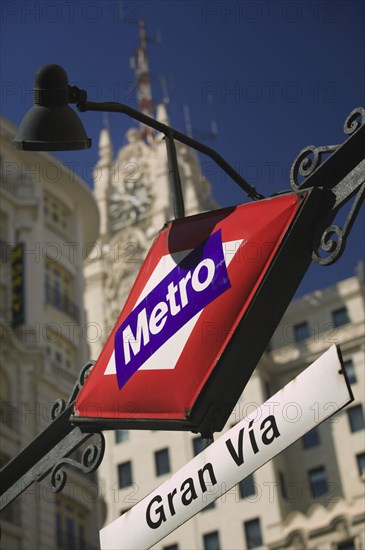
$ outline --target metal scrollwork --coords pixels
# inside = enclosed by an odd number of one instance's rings
[[[348,235],[355,220],[356,216],[365,197],[365,182],[361,185],[347,218],[342,228],[336,225],[332,225],[326,228],[322,234],[320,242],[320,248],[325,252],[330,254],[326,257],[321,257],[317,252],[313,252],[312,257],[315,262],[321,265],[330,265],[337,261],[343,252],[346,244],[346,240]]]
[[[100,432],[92,433],[82,433],[77,427],[68,437],[70,437],[70,447],[67,442],[68,449],[67,454],[52,467],[50,478],[50,484],[53,491],[58,493],[62,491],[67,481],[67,473],[64,466],[70,466],[82,471],[84,473],[90,473],[96,470],[100,464],[103,458],[105,449],[105,442],[104,437]],[[58,399],[53,405],[51,412],[51,417],[54,422],[75,400],[80,390],[84,384],[95,362],[90,360],[82,369],[77,380],[67,403],[62,399]],[[93,436],[97,437],[98,441],[89,444],[84,450],[80,459],[70,458],[70,454],[75,451],[78,447]],[[41,480],[42,475],[38,476]]]
[[[304,180],[312,174],[321,164],[323,155],[334,152],[340,145],[324,146],[317,147],[313,145],[310,145],[303,149],[299,154],[292,165],[290,175],[290,180],[291,186],[294,191],[300,190],[303,186]],[[301,176],[302,180],[299,180]]]
[[[296,192],[304,187],[305,180],[321,165],[323,159],[323,155],[333,153],[341,146],[339,145],[319,146],[309,145],[300,151],[292,165],[290,173],[290,181],[292,189]],[[362,107],[357,107],[348,116],[345,121],[343,129],[344,133],[351,137],[359,128],[365,124],[365,109]]]
[[[339,227],[335,225],[331,225],[331,226],[325,229],[321,237],[320,246],[323,251],[330,254],[324,258],[320,256],[315,252],[313,252],[312,257],[315,262],[321,265],[331,265],[336,260],[337,260],[344,249],[345,241],[345,237],[344,230]]]
[[[53,405],[51,411],[51,419],[54,420],[65,410],[66,406],[66,402],[62,399],[58,399]]]
[[[365,109],[361,107],[358,107],[351,112],[346,119],[344,125],[344,131],[347,135],[351,135],[357,131],[361,126],[365,124]]]
[[[77,380],[70,397],[68,401],[68,405],[74,401],[80,390],[83,386],[92,368],[95,363],[95,361],[89,361],[82,369]]]
[[[95,434],[99,439],[98,445],[94,443],[87,446],[83,453],[81,458],[82,470],[85,473],[92,473],[97,469],[101,462],[104,454],[105,446],[105,441],[104,437],[102,433]]]
[[[51,412],[51,419],[54,420],[66,409],[66,406],[73,402],[82,387],[83,386],[88,375],[95,362],[90,360],[82,369],[77,380],[73,389],[70,397],[67,402],[67,404],[65,400],[61,399],[56,400],[52,407]]]
[[[51,482],[51,487],[54,492],[58,493],[62,491],[66,483],[67,479],[67,474],[65,470],[64,471],[63,466],[67,461],[67,459],[61,462],[63,463],[59,463],[55,465],[51,473],[50,484]]]
[[[340,145],[318,146],[311,145],[301,150],[291,167],[290,176],[291,187],[295,192],[318,185],[332,191],[334,201],[332,209],[332,214],[337,214],[340,208],[356,194],[352,207],[343,226],[332,224],[323,230],[318,247],[318,251],[314,251],[312,257],[314,261],[321,265],[330,265],[336,261],[344,251],[346,240],[357,214],[364,199],[365,188],[364,165],[364,156],[359,155],[362,147],[360,140],[364,141],[365,110],[362,106],[353,110],[345,120],[343,130],[349,137],[345,144]],[[349,148],[345,145],[351,140],[355,140],[353,149],[356,160],[347,174],[341,172],[342,163],[348,158]],[[327,168],[321,167],[323,155],[334,154],[327,161]],[[336,173],[336,165],[333,159],[337,154],[340,162]],[[329,174],[336,174],[333,182]],[[321,256],[319,252],[325,253],[325,257]],[[336,175],[342,175],[336,181]],[[318,173],[313,175],[318,168]]]
[[[52,490],[57,493],[62,491],[67,481],[67,473],[64,466],[70,466],[85,473],[92,473],[98,468],[102,461],[105,449],[105,440],[102,433],[97,432],[88,436],[90,437],[94,436],[98,438],[97,442],[91,443],[85,448],[79,461],[70,457],[66,457],[59,461],[52,469],[50,481]]]

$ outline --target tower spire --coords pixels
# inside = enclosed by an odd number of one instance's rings
[[[138,110],[148,116],[153,117],[153,108],[152,93],[151,89],[149,71],[147,51],[147,35],[144,22],[142,19],[139,23],[139,33],[140,43],[136,50],[134,55],[131,60],[131,66],[134,71],[136,83]],[[152,130],[153,129],[141,124],[141,134],[148,144],[151,144],[154,138]]]

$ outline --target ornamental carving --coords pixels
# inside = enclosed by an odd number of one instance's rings
[[[135,129],[131,129],[127,134],[128,144],[121,149],[112,170],[112,191],[109,196],[109,214],[111,221],[111,227],[112,231],[117,231],[129,225],[132,225],[140,222],[148,217],[154,196],[151,187],[149,183],[147,158],[149,153],[149,149],[141,139],[139,132]]]

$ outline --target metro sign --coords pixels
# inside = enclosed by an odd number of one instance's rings
[[[235,249],[233,255],[237,253],[240,242],[223,243],[220,229],[191,251],[187,250],[181,251],[179,261],[170,254],[164,255],[149,279],[133,310],[118,329],[114,338],[115,348],[115,364],[119,388],[123,387],[137,369],[176,369],[178,358],[177,348],[180,353],[197,323],[200,312],[231,287],[227,269],[230,259],[226,250],[232,245]],[[148,292],[151,284],[157,284]]]
[[[313,190],[303,194],[288,193],[247,205],[241,205],[172,221],[163,228],[149,252],[115,326],[107,342],[76,400],[74,421],[104,428],[124,427],[193,430],[207,435],[222,428],[257,363],[310,262],[312,247],[305,230],[314,224]]]

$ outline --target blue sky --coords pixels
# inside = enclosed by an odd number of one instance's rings
[[[289,179],[290,166],[300,150],[308,144],[323,145],[341,143],[346,139],[342,123],[354,108],[364,104],[365,90],[365,3],[358,1],[194,1],[120,1],[115,0],[17,1],[3,0],[1,4],[1,48],[2,114],[17,125],[31,104],[35,70],[45,63],[58,63],[66,69],[70,82],[87,89],[90,101],[120,101],[136,107],[133,76],[129,61],[138,43],[138,21],[144,18],[150,39],[149,58],[154,99],[156,103],[163,99],[167,84],[171,125],[185,133],[184,104],[189,107],[193,136],[215,149],[265,196],[290,188]],[[353,274],[357,261],[364,257],[364,207],[352,231],[345,253],[339,261],[330,267],[311,266],[299,289],[298,295],[324,287]],[[97,141],[104,120],[101,113],[84,113],[81,118],[94,144],[90,151],[63,153],[58,157],[73,164],[90,185],[93,166],[97,159]],[[214,197],[223,206],[246,202],[245,194],[207,159],[202,158],[203,172],[213,183]],[[133,123],[125,117],[116,114],[109,117],[115,150],[125,143],[125,132]],[[214,139],[210,134],[212,120],[217,124],[218,134]]]

